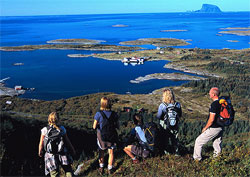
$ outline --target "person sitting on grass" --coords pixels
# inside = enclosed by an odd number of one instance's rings
[[[135,114],[133,117],[133,121],[135,125],[135,128],[132,129],[130,135],[129,141],[137,140],[139,144],[140,145],[128,145],[123,149],[129,157],[131,157],[132,160],[134,164],[140,163],[138,162],[140,161],[136,158],[139,157],[146,158],[149,156],[150,152],[147,148],[146,145],[147,142],[143,129],[142,130],[143,124],[143,117],[139,114]]]

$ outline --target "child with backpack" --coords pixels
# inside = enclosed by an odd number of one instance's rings
[[[97,142],[99,153],[99,164],[100,168],[99,169],[99,173],[102,175],[104,172],[104,151],[108,149],[109,156],[108,163],[108,173],[111,174],[113,173],[114,152],[115,147],[116,148],[118,140],[118,135],[116,129],[120,128],[119,127],[118,121],[118,117],[117,113],[111,110],[112,104],[111,106],[111,101],[108,97],[103,97],[100,102],[101,106],[100,107],[100,111],[97,112],[94,117],[93,129],[97,129]]]
[[[143,128],[143,117],[139,114],[135,114],[133,117],[133,121],[135,125],[135,128],[132,129],[130,135],[129,139],[127,140],[127,144],[132,143],[135,141],[136,141],[140,144],[138,145],[131,145],[133,144],[128,145],[123,149],[128,156],[131,157],[132,160],[134,164],[140,163],[136,156],[146,158],[149,156],[150,152],[149,148],[147,146],[147,141]]]
[[[41,158],[42,157],[45,150],[44,158],[45,160],[45,175],[51,174],[49,175],[52,176],[59,176],[59,164],[63,168],[67,177],[72,177],[72,170],[71,165],[73,161],[72,157],[69,153],[69,148],[73,154],[74,155],[76,154],[75,150],[68,137],[65,129],[64,126],[60,126],[58,125],[59,121],[59,117],[57,113],[53,112],[49,114],[48,119],[48,126],[43,128],[41,131],[41,134],[39,146],[39,150],[38,154]]]
[[[178,142],[178,124],[179,120],[182,115],[181,105],[180,103],[175,101],[175,99],[174,92],[170,89],[165,89],[163,92],[162,102],[159,106],[157,114],[157,118],[160,119],[161,133],[161,147],[162,151],[166,154],[172,153],[178,155],[179,155]],[[170,147],[169,143],[170,141],[171,145]]]

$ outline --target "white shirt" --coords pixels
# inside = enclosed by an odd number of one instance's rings
[[[47,127],[43,127],[45,128],[41,129],[41,134],[45,136],[46,135],[48,131]],[[65,135],[66,134],[66,130],[64,126],[59,126],[60,130],[61,128],[62,135]]]

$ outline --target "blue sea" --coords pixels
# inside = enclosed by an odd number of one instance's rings
[[[249,36],[241,36],[225,34],[221,35],[215,35],[222,30],[219,28],[236,27],[250,27],[250,12],[229,12],[227,13],[210,14],[188,13],[159,13],[137,14],[116,14],[94,15],[27,16],[0,17],[1,23],[1,46],[14,46],[34,44],[46,44],[48,40],[75,38],[80,38],[104,40],[103,44],[119,44],[121,41],[134,40],[141,38],[173,38],[189,40],[190,45],[178,48],[191,48],[222,49],[224,48],[237,49],[249,48],[250,42]],[[128,81],[148,74],[166,72],[164,73],[181,72],[173,70],[162,68],[169,61],[162,61],[146,62],[142,65],[132,66],[133,65],[124,66],[122,62],[118,61],[110,61],[91,57],[87,58],[70,58],[66,56],[69,54],[84,54],[101,53],[96,51],[62,50],[37,50],[33,51],[21,51],[11,52],[1,51],[0,79],[11,77],[5,82],[7,87],[13,87],[16,85],[21,85],[26,88],[37,88],[32,92],[27,92],[21,97],[48,100],[52,100],[72,97],[87,94],[101,92],[112,92],[123,94],[127,92],[136,93],[149,93],[156,89],[168,86],[177,86],[187,82],[186,81],[151,80],[137,84],[133,84]],[[180,32],[161,32],[161,30],[188,30]],[[128,25],[126,27],[112,27],[118,24]],[[13,66],[13,63],[20,63],[25,63],[21,66]],[[235,40],[239,42],[230,42],[227,40]],[[156,48],[153,46],[145,46],[149,48]]]

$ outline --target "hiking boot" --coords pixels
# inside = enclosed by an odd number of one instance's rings
[[[100,167],[98,170],[99,174],[102,175],[103,175],[104,171],[104,168]]]
[[[134,159],[136,160],[133,160],[133,164],[138,164],[140,161],[138,159]]]

